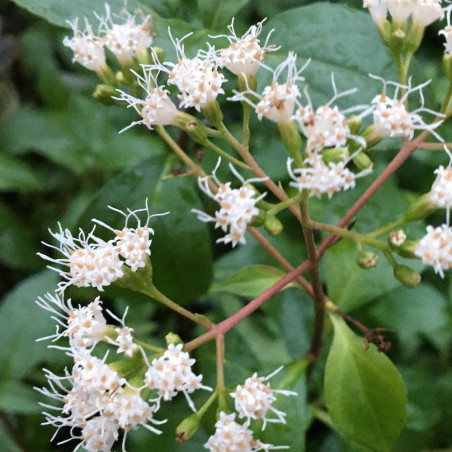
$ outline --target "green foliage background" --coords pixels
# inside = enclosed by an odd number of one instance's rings
[[[1,21],[0,56],[0,290],[3,295],[0,308],[0,447],[5,452],[54,450],[49,444],[54,428],[39,426],[43,419],[38,401],[47,402],[31,387],[44,385],[42,366],[60,373],[66,363],[63,355],[34,340],[53,333],[54,322],[34,304],[36,297],[56,288],[57,278],[35,254],[46,250],[39,242],[51,240],[47,231],[60,223],[74,232],[80,227],[87,228],[93,217],[118,227],[122,220],[106,206],[140,208],[148,196],[153,212],[172,212],[151,222],[156,232],[151,251],[157,287],[177,301],[219,320],[241,308],[244,298],[256,295],[280,277],[277,270],[262,271],[256,287],[241,287],[236,272],[242,266],[275,264],[251,238],[233,251],[213,244],[216,234],[189,211],[204,204],[193,179],[167,177],[179,164],[155,135],[138,126],[118,136],[118,132],[135,118],[130,111],[97,103],[90,96],[97,82],[94,76],[71,62],[70,51],[62,45],[62,38],[70,32],[65,21],[103,11],[102,0],[17,0],[0,3]],[[395,451],[448,450],[452,449],[452,374],[451,367],[452,335],[451,276],[441,280],[430,270],[414,264],[423,274],[423,283],[416,289],[401,288],[383,258],[376,269],[365,271],[355,265],[355,247],[343,240],[326,254],[322,269],[329,297],[342,308],[370,326],[394,328],[390,358],[398,367],[408,388],[408,417]],[[195,34],[185,43],[189,54],[204,46],[208,36],[224,33],[233,15],[238,32],[266,16],[265,33],[275,27],[271,42],[282,46],[280,51],[268,55],[268,64],[274,66],[292,49],[302,62],[313,59],[305,74],[314,102],[324,102],[331,97],[330,72],[334,72],[340,91],[356,86],[359,91],[342,105],[368,103],[382,86],[368,77],[368,72],[395,80],[395,67],[361,1],[321,2],[286,0],[145,0],[129,2],[129,10],[138,5],[154,11],[155,45],[162,47],[169,60],[175,53],[166,31],[169,25],[177,38],[192,30]],[[258,370],[263,374],[308,352],[313,315],[312,302],[296,288],[289,288],[264,305],[261,312],[238,325],[226,338],[226,380],[231,387]],[[292,451],[366,451],[328,427],[328,419],[317,419],[329,338],[308,392],[303,378],[296,378],[288,371],[279,379],[300,393],[298,399],[286,402],[289,422],[284,428],[270,426],[267,431],[272,443],[290,445]],[[417,152],[360,212],[355,230],[366,231],[392,220],[432,185],[434,168],[447,162],[443,153]],[[139,337],[153,336],[162,344],[165,332],[176,331],[187,341],[198,332],[189,324],[144,301],[142,297],[123,290],[109,288],[104,297],[119,314],[130,304],[128,320]],[[172,414],[163,435],[157,438],[142,429],[129,435],[129,450],[199,451],[211,432],[208,424],[186,445],[174,442],[174,427],[189,413],[182,399],[165,409]],[[414,84],[433,77],[435,81],[426,90],[427,106],[437,110],[448,86],[441,74],[442,41],[431,26],[413,67]],[[279,142],[276,128],[254,120],[251,146],[256,159],[274,179],[286,179],[286,156]],[[313,200],[312,218],[334,224],[365,189],[367,178],[354,191],[338,194],[331,201]],[[284,217],[284,233],[272,240],[294,266],[306,258],[299,232],[289,217]],[[206,385],[214,381],[214,350],[209,343],[198,353],[198,370],[205,375]],[[377,175],[401,144],[395,140],[374,152]],[[224,105],[228,126],[238,120],[236,105]],[[87,290],[72,293],[77,302],[89,301],[95,292]],[[426,229],[422,223],[406,228],[413,237],[420,237]],[[447,141],[452,141],[452,133],[446,123],[439,131]],[[428,219],[429,224],[441,224],[441,215]],[[217,157],[206,154],[205,159],[212,167]],[[109,2],[118,11],[122,0]],[[70,444],[56,449],[71,450]],[[192,144],[193,155],[199,148]]]

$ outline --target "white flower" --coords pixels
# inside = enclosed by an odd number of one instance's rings
[[[116,237],[112,242],[115,247],[116,252],[125,259],[125,264],[129,266],[134,273],[139,268],[145,267],[148,258],[151,254],[150,246],[152,242],[149,236],[154,234],[154,230],[149,227],[149,222],[152,217],[165,215],[169,212],[151,215],[149,210],[148,201],[146,198],[145,208],[132,211],[129,209],[125,212],[110,206],[107,208],[119,213],[125,217],[125,226],[120,230],[115,229],[100,220],[92,219],[92,221],[108,229],[114,233]],[[146,212],[146,220],[143,225],[138,214],[141,212]],[[137,223],[135,228],[128,226],[131,219]]]
[[[261,46],[258,37],[262,30],[262,25],[266,18],[260,22],[250,27],[242,37],[237,37],[234,28],[234,19],[228,27],[231,34],[224,36],[230,41],[230,46],[219,51],[219,63],[220,67],[225,67],[235,75],[239,75],[243,74],[246,76],[254,75],[260,68],[265,52],[277,50],[274,46],[268,46],[268,40],[273,30],[269,33],[263,46]]]
[[[452,206],[452,168],[449,166],[445,168],[442,165],[434,171],[437,176],[432,186],[430,194],[430,199],[432,203],[441,208],[446,208],[450,209]]]
[[[170,125],[174,124],[174,118],[178,111],[177,107],[171,100],[168,95],[169,91],[162,86],[158,86],[157,81],[158,73],[150,67],[142,66],[144,74],[145,75],[141,76],[133,70],[130,71],[136,75],[138,83],[146,93],[146,97],[143,99],[136,98],[121,90],[116,90],[122,95],[119,97],[113,97],[113,99],[127,102],[129,107],[134,108],[141,117],[141,120],[132,122],[130,125],[120,131],[120,133],[137,124],[142,124],[151,130],[156,125]]]
[[[168,348],[160,358],[154,359],[145,374],[145,386],[151,389],[156,389],[158,392],[157,404],[161,399],[168,401],[175,397],[178,392],[182,392],[185,396],[190,407],[193,411],[197,411],[189,395],[197,389],[203,389],[211,391],[212,389],[201,384],[202,375],[195,375],[191,369],[196,359],[190,358],[188,353],[182,351],[183,344],[174,345],[170,344]]]
[[[363,0],[363,7],[368,8],[374,22],[379,25],[386,19],[387,13],[387,9],[386,0]]]
[[[72,38],[64,37],[63,44],[71,49],[74,53],[73,62],[77,62],[86,68],[95,71],[105,66],[105,54],[102,41],[99,37],[94,35],[90,25],[86,19],[85,22],[85,31],[78,30],[78,18],[72,22],[68,21],[69,25],[72,27],[74,35]]]
[[[88,420],[83,427],[80,438],[82,441],[80,445],[88,452],[110,452],[113,445],[118,438],[118,427],[113,420],[105,416],[97,416]]]
[[[251,377],[246,380],[243,386],[238,385],[235,392],[229,395],[235,399],[235,408],[238,413],[240,418],[245,418],[249,421],[252,419],[263,419],[263,429],[265,429],[267,422],[272,423],[285,423],[285,413],[273,407],[272,403],[277,400],[275,394],[292,395],[297,395],[297,393],[286,390],[274,390],[269,386],[271,385],[264,383],[271,378],[283,368],[281,367],[274,372],[266,377],[258,377],[256,373]],[[267,418],[266,415],[269,410],[273,412],[278,417],[274,418]]]
[[[153,414],[156,410],[156,405],[150,406],[146,401],[142,399],[136,391],[131,390],[127,390],[123,392],[115,394],[107,399],[104,410],[104,415],[109,417],[117,426],[127,432],[131,430],[136,430],[140,425],[157,434],[161,434],[161,431],[147,424],[148,422],[161,423],[153,419]]]
[[[389,11],[393,19],[400,21],[406,20],[411,14],[415,5],[416,0],[386,0],[386,4]]]
[[[94,229],[87,235],[80,229],[79,235],[76,239],[67,228],[64,231],[59,223],[59,232],[48,231],[59,242],[59,246],[55,246],[45,243],[43,243],[49,247],[57,250],[63,254],[64,258],[54,259],[41,253],[37,254],[44,259],[69,268],[69,272],[58,268],[49,267],[59,273],[65,280],[58,285],[58,291],[63,292],[67,286],[72,285],[79,287],[94,287],[103,292],[103,287],[109,285],[124,275],[122,268],[123,263],[119,258],[119,254],[113,243],[104,241],[94,236]]]
[[[150,23],[150,16],[143,17],[141,24],[136,24],[134,16],[124,10],[123,14],[125,17],[125,22],[121,24],[117,24],[113,23],[109,5],[105,3],[106,13],[105,17],[95,15],[101,22],[100,28],[104,34],[103,39],[106,46],[116,57],[121,64],[130,64],[137,53],[150,47],[152,43],[153,39],[150,31],[151,27]]]
[[[412,20],[424,26],[427,26],[437,20],[440,20],[444,18],[444,12],[441,6],[441,0],[416,0],[412,13]]]
[[[442,278],[444,275],[444,270],[452,269],[452,228],[449,226],[444,224],[439,227],[427,226],[427,233],[419,242],[415,250],[415,255],[421,258],[423,263],[432,266],[437,274],[438,272]]]
[[[325,192],[330,199],[335,192],[344,191],[355,187],[355,180],[368,174],[372,171],[372,167],[355,174],[346,167],[348,161],[344,161],[336,163],[330,162],[328,165],[324,163],[321,156],[318,155],[313,158],[305,161],[306,167],[292,169],[292,164],[293,160],[289,158],[287,164],[288,172],[293,181],[289,184],[301,191],[304,189],[310,190],[310,196],[317,196],[319,199]]]
[[[313,152],[320,152],[323,148],[332,147],[338,148],[346,144],[347,139],[351,138],[358,142],[363,148],[367,143],[360,137],[355,136],[351,134],[345,115],[349,112],[356,110],[362,110],[366,108],[365,106],[356,106],[341,112],[337,106],[332,107],[331,105],[340,98],[356,92],[356,88],[340,93],[338,93],[334,79],[334,74],[332,74],[331,79],[334,95],[326,104],[317,108],[315,112],[310,98],[305,88],[304,93],[308,100],[308,104],[306,107],[300,106],[293,117],[297,122],[301,131],[308,139],[306,152],[309,154]]]
[[[209,183],[210,177],[198,178],[198,182],[200,189],[220,205],[220,210],[216,211],[214,217],[196,209],[191,210],[198,215],[198,219],[205,222],[215,222],[215,228],[221,227],[224,232],[230,231],[225,236],[217,240],[217,242],[232,243],[233,248],[238,243],[245,243],[244,235],[248,226],[251,222],[254,216],[258,215],[259,210],[255,205],[267,194],[265,193],[255,198],[256,192],[246,185],[252,182],[264,180],[262,179],[249,179],[246,182],[230,163],[231,170],[242,183],[242,187],[235,189],[231,189],[231,182],[221,183],[216,176],[216,171],[221,161],[220,159],[217,165],[213,171],[212,178],[218,186],[218,191],[214,194],[211,190]]]
[[[445,53],[448,54],[452,54],[452,28],[450,19],[451,17],[451,13],[452,9],[448,8],[447,13],[447,26],[439,32],[439,35],[444,35],[446,42],[444,43],[445,49]]]
[[[253,438],[253,432],[248,428],[249,424],[248,421],[242,425],[235,422],[235,413],[227,415],[225,412],[220,412],[220,419],[215,425],[216,429],[214,434],[208,440],[204,447],[212,452],[252,452],[264,450],[287,449],[287,446],[274,446],[270,444],[265,444]]]
[[[444,140],[433,130],[443,122],[441,120],[431,124],[425,123],[419,113],[426,112],[438,116],[442,115],[424,107],[424,99],[422,89],[431,82],[429,81],[415,87],[411,87],[411,81],[406,85],[401,85],[395,82],[386,81],[376,76],[370,75],[373,78],[382,81],[384,86],[383,93],[377,96],[372,100],[374,125],[376,129],[376,134],[382,137],[400,137],[412,139],[414,135],[414,130],[428,130],[437,138],[441,141]],[[407,97],[418,90],[421,101],[421,107],[411,112],[407,111],[405,104]],[[386,92],[386,85],[391,85],[395,86],[394,98],[390,98]],[[406,89],[405,94],[398,100],[398,94],[400,89]]]
[[[195,58],[191,59],[186,57],[184,46],[182,42],[193,33],[188,34],[181,39],[173,39],[170,30],[168,29],[170,37],[175,47],[178,63],[166,62],[162,64],[158,62],[148,67],[154,70],[160,70],[168,72],[168,84],[177,86],[179,92],[178,96],[180,103],[180,107],[185,108],[195,107],[198,111],[214,102],[219,94],[225,94],[221,86],[226,80],[222,74],[218,72],[218,65],[215,48],[209,47],[208,52],[199,52]]]
[[[40,307],[54,314],[53,318],[57,323],[57,329],[56,334],[42,339],[52,338],[56,340],[62,337],[69,337],[69,342],[71,347],[80,348],[92,346],[96,344],[103,339],[107,328],[106,321],[102,313],[102,310],[100,297],[96,297],[94,301],[83,307],[73,308],[70,298],[65,302],[63,297],[56,294],[47,293],[43,298],[39,296],[37,303]],[[59,332],[59,327],[63,327],[63,331]]]
[[[285,124],[291,121],[294,111],[296,99],[300,96],[300,92],[296,82],[304,80],[300,75],[305,68],[307,64],[298,70],[296,66],[296,54],[290,51],[287,58],[274,70],[273,70],[264,65],[261,65],[273,73],[273,80],[271,85],[265,87],[261,96],[250,89],[240,92],[234,91],[234,96],[228,100],[246,102],[255,108],[258,118],[265,117],[273,122]],[[285,83],[278,83],[279,76],[287,69],[287,75]],[[250,94],[259,98],[257,104],[253,103],[249,98]]]

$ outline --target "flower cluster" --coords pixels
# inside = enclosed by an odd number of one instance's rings
[[[137,54],[148,49],[152,45],[153,38],[150,32],[151,27],[150,22],[150,16],[143,17],[141,23],[136,23],[136,17],[125,11],[120,17],[121,23],[116,25],[113,21],[109,5],[105,4],[106,12],[105,16],[96,15],[100,23],[98,35],[93,34],[91,25],[85,19],[85,30],[83,31],[78,29],[78,19],[72,22],[68,22],[72,27],[74,35],[72,38],[66,37],[63,42],[67,46],[73,51],[74,56],[73,60],[79,63],[88,69],[96,71],[102,70],[105,66],[105,55],[104,46],[108,48],[116,57],[121,65],[126,64],[130,64]]]
[[[273,407],[272,404],[276,399],[275,394],[292,395],[297,396],[296,392],[285,390],[273,390],[268,383],[264,383],[271,378],[283,368],[281,367],[266,377],[258,377],[256,373],[245,381],[244,385],[238,385],[235,391],[229,395],[235,399],[235,408],[239,415],[239,418],[246,418],[246,422],[242,425],[235,421],[236,413],[228,415],[221,411],[219,421],[215,424],[216,430],[205,445],[206,448],[213,452],[222,451],[236,451],[234,450],[252,451],[276,449],[286,449],[286,446],[275,446],[268,444],[264,444],[258,440],[253,438],[253,432],[248,428],[252,420],[263,419],[263,429],[265,429],[267,422],[272,423],[285,423],[285,413]],[[276,418],[266,418],[267,411],[272,411],[276,416]]]
[[[452,206],[452,168],[449,166],[445,168],[441,165],[435,172],[437,176],[432,186],[430,193],[430,199],[433,204],[440,208],[445,208],[450,209]]]
[[[126,265],[134,272],[139,268],[144,267],[151,252],[150,247],[151,242],[150,235],[155,232],[148,225],[151,216],[147,204],[145,208],[125,213],[116,209],[112,209],[124,215],[126,220],[124,228],[120,231],[115,229],[96,219],[92,221],[111,230],[115,234],[115,238],[109,241],[104,241],[94,235],[95,227],[88,235],[81,229],[78,237],[73,237],[70,231],[59,226],[59,232],[48,231],[59,242],[59,246],[44,243],[50,248],[55,249],[61,253],[64,257],[55,259],[38,252],[39,256],[49,261],[68,268],[68,271],[60,268],[49,267],[58,272],[65,281],[59,282],[59,291],[63,293],[67,286],[72,285],[79,287],[94,287],[101,291],[106,286],[123,277]],[[147,211],[147,219],[143,227],[137,213]],[[137,228],[129,228],[128,223],[132,217],[137,221]]]
[[[363,4],[365,8],[368,8],[375,23],[379,26],[386,18],[388,10],[393,19],[397,21],[405,21],[411,16],[413,22],[425,27],[437,20],[444,18],[444,12],[441,6],[441,0],[364,0]]]
[[[180,391],[184,394],[191,409],[196,412],[196,410],[189,394],[198,389],[212,390],[211,388],[201,384],[202,375],[195,375],[191,368],[195,361],[195,359],[190,358],[187,352],[182,351],[183,344],[174,345],[170,344],[168,348],[160,358],[154,359],[145,374],[145,386],[151,389],[156,389],[158,392],[157,404],[159,404],[161,399],[168,401],[175,397]]]
[[[449,226],[444,224],[439,227],[427,226],[427,233],[419,242],[415,250],[415,255],[421,258],[423,263],[432,266],[436,273],[439,273],[441,277],[444,277],[444,271],[452,268],[452,228]]]
[[[231,182],[221,183],[216,176],[216,171],[221,161],[220,159],[214,170],[211,177],[198,178],[199,187],[205,193],[219,204],[221,209],[215,212],[215,217],[209,215],[204,212],[193,208],[192,212],[197,213],[200,220],[206,222],[215,222],[215,228],[220,227],[224,232],[229,231],[225,236],[217,240],[217,242],[232,243],[233,248],[238,243],[245,243],[244,235],[248,226],[260,210],[255,205],[267,194],[264,193],[256,197],[256,191],[247,185],[253,182],[263,181],[257,178],[246,180],[239,174],[231,164],[229,165],[231,170],[234,174],[242,183],[241,187],[235,189],[231,188]],[[215,183],[214,188],[211,186],[212,178]]]

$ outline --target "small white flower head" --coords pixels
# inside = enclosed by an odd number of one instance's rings
[[[229,100],[246,102],[255,108],[258,119],[266,118],[274,122],[285,124],[291,121],[294,111],[296,100],[301,94],[296,83],[305,79],[300,75],[309,62],[303,66],[300,70],[297,69],[296,62],[296,53],[289,52],[288,57],[274,70],[262,64],[262,66],[273,73],[273,80],[271,85],[265,87],[261,96],[250,89],[240,92],[234,91],[234,96]],[[278,79],[285,70],[287,74],[285,83],[278,83]],[[259,101],[255,105],[249,98],[250,94],[259,98]]]
[[[74,53],[73,62],[77,62],[86,68],[95,71],[105,66],[106,62],[103,44],[101,39],[93,33],[90,25],[86,19],[85,22],[85,32],[78,29],[78,19],[76,19],[72,22],[67,21],[72,28],[74,35],[72,38],[68,37],[64,37],[63,44],[71,49]]]
[[[307,153],[318,152],[325,148],[332,147],[338,148],[346,144],[347,139],[351,138],[360,143],[362,147],[365,147],[365,141],[351,134],[345,114],[357,110],[362,110],[367,107],[361,106],[353,107],[341,112],[337,106],[332,107],[333,103],[340,98],[356,92],[356,88],[339,93],[336,86],[334,78],[334,74],[332,74],[331,79],[334,95],[326,104],[317,108],[315,112],[306,88],[304,93],[308,101],[307,107],[300,106],[293,117],[297,122],[301,131],[307,138]]]
[[[87,420],[82,429],[80,440],[82,440],[81,444],[76,448],[83,447],[88,452],[110,452],[113,445],[118,438],[119,437],[118,428],[113,419],[103,415],[97,416]]]
[[[266,451],[278,449],[289,449],[285,446],[274,446],[270,444],[265,444],[258,440],[253,438],[253,432],[248,428],[249,424],[248,421],[242,425],[235,422],[235,414],[227,414],[221,411],[219,420],[215,425],[216,429],[215,432],[204,446],[207,449],[212,452],[249,452]]]
[[[390,233],[390,241],[393,246],[398,247],[399,247],[405,243],[407,237],[405,232],[402,230],[398,230]]]
[[[449,226],[444,224],[439,227],[427,226],[427,233],[419,242],[415,250],[415,255],[421,258],[423,263],[432,266],[436,273],[439,273],[441,277],[444,277],[444,271],[452,268],[452,228]]]
[[[235,189],[231,188],[231,182],[221,183],[216,176],[216,171],[221,162],[220,158],[213,172],[212,177],[198,178],[198,183],[201,190],[220,205],[220,210],[215,211],[215,218],[203,212],[196,209],[191,210],[198,215],[198,219],[205,222],[215,222],[215,228],[219,227],[225,232],[229,231],[225,236],[217,240],[217,242],[231,243],[234,248],[237,243],[246,243],[244,235],[248,226],[251,222],[254,216],[258,215],[259,210],[255,205],[267,194],[265,193],[257,197],[255,191],[246,185],[250,183],[262,181],[263,179],[254,179],[244,180],[231,164],[229,166],[234,175],[242,182],[242,187]],[[218,186],[218,191],[214,194],[209,185],[211,178]]]
[[[374,22],[379,25],[386,19],[387,13],[387,9],[386,0],[363,0],[363,6],[368,9]]]
[[[133,337],[132,335],[133,329],[126,327],[116,328],[115,331],[118,335],[115,342],[118,346],[117,353],[123,353],[130,358],[139,347],[133,342]]]
[[[141,24],[136,24],[136,17],[125,11],[119,17],[123,23],[116,25],[113,21],[109,5],[105,3],[106,13],[104,17],[95,15],[101,22],[100,28],[104,34],[103,39],[105,45],[116,57],[121,64],[130,64],[137,54],[137,53],[150,47],[153,40],[151,33],[150,16],[143,17]]]
[[[136,430],[140,425],[157,434],[161,434],[161,431],[149,425],[148,422],[157,423],[161,423],[153,419],[153,414],[156,410],[156,405],[150,406],[146,401],[142,399],[136,391],[132,390],[126,390],[123,392],[117,393],[107,399],[104,409],[104,415],[113,421],[119,428],[123,429],[126,433],[131,430]]]
[[[71,348],[84,348],[92,346],[96,344],[103,339],[107,328],[106,321],[102,313],[102,309],[100,297],[96,297],[94,301],[83,307],[79,305],[77,309],[73,307],[70,298],[65,302],[63,296],[47,293],[43,298],[39,296],[37,303],[40,307],[54,314],[52,317],[57,323],[57,330],[55,335],[49,337],[55,341],[62,337],[68,337]],[[62,326],[62,331],[59,330]]]
[[[238,413],[240,418],[246,418],[248,422],[252,419],[263,419],[263,429],[265,429],[267,422],[272,423],[285,423],[285,413],[271,406],[276,399],[275,394],[292,395],[297,395],[297,393],[286,390],[273,390],[266,381],[271,378],[283,368],[281,367],[274,372],[266,377],[258,377],[256,373],[251,377],[246,380],[243,386],[238,385],[235,392],[229,395],[235,399],[235,408]],[[276,418],[269,418],[265,416],[269,410],[276,415]]]
[[[181,108],[188,108],[193,107],[199,111],[214,102],[219,94],[225,94],[222,85],[226,80],[223,75],[218,70],[218,64],[215,49],[211,46],[207,52],[199,52],[195,58],[191,59],[186,56],[184,46],[182,43],[191,33],[180,39],[174,39],[171,34],[170,30],[168,30],[171,39],[175,47],[178,61],[177,63],[166,62],[162,64],[158,63],[151,66],[154,69],[165,70],[168,74],[168,84],[177,86],[179,92],[178,97]]]
[[[169,97],[169,91],[162,86],[158,86],[157,80],[158,74],[154,69],[148,66],[142,66],[144,75],[142,76],[132,70],[131,71],[136,75],[138,83],[146,93],[146,97],[143,99],[136,98],[121,90],[116,90],[122,95],[119,97],[113,97],[113,99],[127,102],[129,107],[133,107],[141,117],[141,120],[133,122],[128,126],[119,132],[121,133],[137,124],[142,124],[151,130],[156,125],[172,125],[174,122],[174,118],[178,111],[176,106]]]
[[[189,395],[194,391],[198,389],[212,390],[211,388],[201,384],[202,375],[195,375],[191,369],[196,359],[191,359],[188,353],[182,351],[183,344],[174,345],[170,344],[168,348],[160,358],[154,359],[145,374],[145,386],[151,389],[156,389],[158,392],[157,404],[161,399],[168,401],[175,397],[180,391],[184,394],[191,409],[196,412],[194,404]]]
[[[292,169],[292,164],[293,160],[289,158],[287,164],[289,174],[292,179],[290,185],[296,188],[301,192],[304,188],[310,190],[310,196],[315,196],[319,198],[325,193],[331,198],[335,192],[344,191],[355,187],[355,182],[357,178],[363,177],[372,171],[372,167],[355,174],[346,167],[347,163],[352,157],[347,160],[336,163],[330,162],[328,165],[324,163],[321,156],[318,155],[313,158],[305,161],[306,167]]]
[[[114,233],[116,237],[112,242],[117,253],[125,260],[125,264],[129,266],[134,273],[138,268],[145,267],[148,258],[151,254],[150,246],[152,242],[150,236],[154,234],[154,230],[149,227],[149,222],[152,217],[165,215],[169,212],[151,215],[149,209],[147,198],[146,203],[144,208],[132,211],[128,208],[127,213],[108,205],[109,209],[119,213],[125,217],[125,225],[122,230],[118,230],[114,229],[105,223],[96,219],[92,219],[92,221],[108,229]],[[139,214],[142,212],[146,212],[146,221],[142,224]],[[136,222],[136,227],[130,227],[129,222],[133,220]]]
[[[386,4],[389,11],[393,19],[401,21],[408,19],[412,12],[416,3],[416,0],[386,0]]]
[[[444,29],[440,30],[439,35],[444,35],[446,42],[444,43],[445,49],[445,53],[448,54],[452,54],[452,32],[451,17],[451,13],[452,9],[448,7],[447,12],[447,25]]]
[[[55,249],[65,256],[58,259],[54,259],[40,253],[38,255],[47,260],[69,268],[69,270],[65,271],[59,268],[48,267],[58,272],[63,277],[65,281],[59,283],[58,290],[62,293],[68,285],[73,285],[80,287],[94,287],[103,292],[103,288],[125,275],[122,269],[123,263],[119,258],[119,254],[112,242],[106,242],[94,236],[94,229],[87,235],[81,229],[77,238],[72,236],[71,232],[67,229],[64,230],[59,223],[59,232],[48,231],[59,242],[59,246],[55,246],[45,243],[48,247]]]
[[[438,207],[450,209],[452,206],[452,168],[449,166],[445,168],[442,165],[434,171],[437,176],[432,186],[430,193],[430,201]]]
[[[441,0],[416,0],[412,13],[412,20],[424,26],[427,26],[436,21],[444,18],[444,11],[441,5]]]
[[[411,87],[411,81],[406,85],[401,85],[395,82],[386,81],[376,76],[370,75],[373,78],[382,81],[384,86],[383,93],[377,96],[372,100],[373,110],[373,117],[376,133],[381,137],[399,137],[411,139],[413,138],[415,130],[428,130],[437,138],[441,141],[444,140],[433,130],[443,122],[439,121],[432,124],[426,124],[419,113],[426,112],[437,116],[441,116],[440,114],[424,107],[424,99],[422,89],[431,82],[429,81],[415,87]],[[421,101],[421,107],[411,112],[407,111],[405,106],[405,102],[408,96],[418,90]],[[394,98],[390,98],[386,91],[387,84],[395,86]],[[406,90],[405,94],[398,100],[398,93],[401,88]]]
[[[236,34],[234,28],[234,19],[228,27],[231,34],[224,36],[230,41],[230,46],[219,51],[219,63],[220,67],[226,67],[229,71],[238,76],[242,74],[248,76],[256,74],[260,68],[266,52],[276,50],[275,46],[269,46],[268,41],[273,30],[269,33],[263,46],[261,46],[258,37],[262,31],[262,26],[266,19],[250,27],[243,36],[239,38]]]

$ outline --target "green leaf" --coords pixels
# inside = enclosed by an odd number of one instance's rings
[[[226,292],[247,297],[256,297],[277,282],[287,274],[278,268],[265,265],[255,265],[242,268],[236,272],[226,280],[210,288],[210,292]],[[284,288],[293,287],[299,287],[297,283],[291,282]]]
[[[10,378],[16,381],[21,379],[33,367],[38,363],[45,360],[48,355],[45,343],[35,342],[38,338],[50,335],[55,332],[55,322],[50,318],[50,314],[37,306],[35,302],[38,296],[55,290],[58,280],[57,274],[51,270],[42,272],[23,281],[4,298],[0,307],[0,337],[2,345],[0,349],[0,365],[4,379]]]
[[[415,352],[422,338],[427,337],[434,343],[448,350],[451,338],[450,326],[447,320],[446,301],[440,292],[430,285],[422,283],[414,292],[410,289],[405,287],[399,287],[380,298],[370,307],[369,312],[378,324],[395,330],[395,333],[400,340],[400,346],[408,356]]]
[[[228,25],[235,14],[251,0],[219,0],[215,1],[207,0],[197,0],[197,3],[200,16],[205,26],[212,29],[223,29]]]
[[[266,25],[265,30],[275,29],[270,41],[271,44],[281,45],[285,56],[289,50],[296,52],[298,56],[305,60],[311,58],[311,63],[303,74],[309,87],[309,92],[314,101],[326,101],[333,96],[331,85],[331,73],[335,74],[339,91],[356,87],[360,91],[355,95],[348,96],[344,101],[344,105],[349,102],[353,105],[369,102],[382,86],[368,77],[369,72],[385,78],[397,79],[395,68],[390,53],[383,44],[369,13],[350,8],[345,5],[320,2],[307,6],[290,9],[274,16]],[[267,65],[272,59],[281,60],[282,52],[266,54]]]
[[[12,380],[7,380],[0,383],[0,410],[17,414],[30,414],[39,413],[43,410],[38,403],[41,397],[39,396],[38,392],[27,386],[19,382]]]
[[[44,178],[40,176],[32,166],[32,165],[8,155],[0,155],[0,191],[17,191],[22,192],[41,191],[46,189],[46,182]]]
[[[339,316],[330,315],[334,328],[334,337],[327,361],[325,376],[325,401],[334,424],[341,433],[359,444],[381,452],[391,451],[405,422],[407,399],[405,385],[398,371],[386,355],[379,353],[372,343],[367,351],[363,340],[355,335]]]

